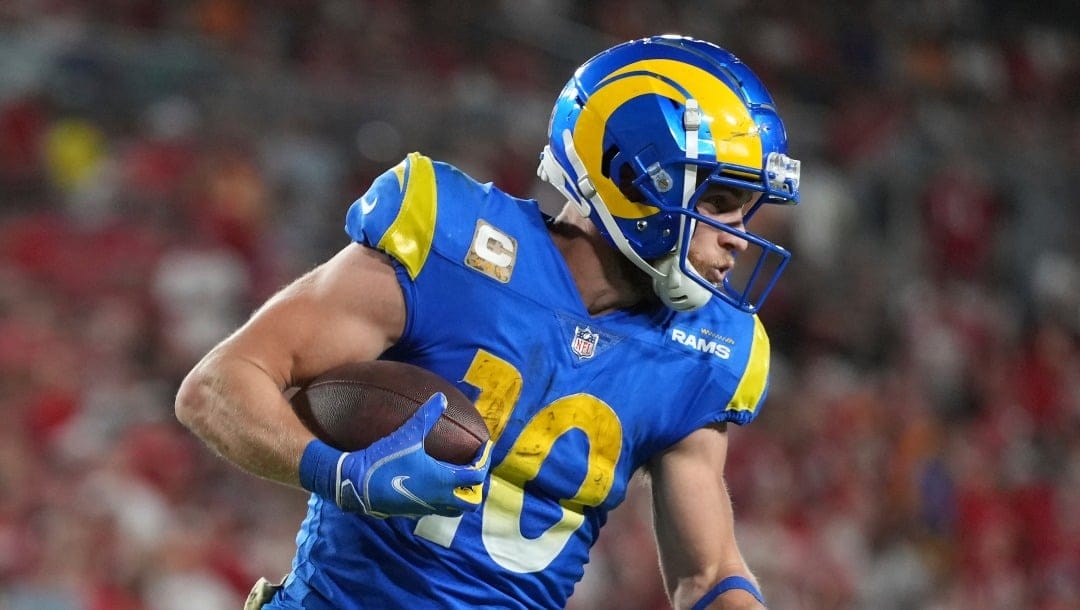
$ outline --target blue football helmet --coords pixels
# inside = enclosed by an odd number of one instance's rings
[[[744,215],[744,225],[763,203],[798,204],[800,162],[787,156],[786,132],[769,93],[755,74],[734,55],[713,44],[681,36],[659,36],[623,43],[599,54],[579,67],[557,98],[548,127],[549,142],[542,153],[538,176],[551,184],[595,224],[607,241],[652,278],[654,291],[667,306],[678,311],[696,310],[715,296],[750,314],[758,310],[790,258],[790,252],[756,235],[716,222],[696,211],[697,201],[713,183],[762,193],[755,204]],[[759,250],[738,282],[729,273],[718,286],[699,275],[687,259],[690,240],[697,222],[734,234]]]

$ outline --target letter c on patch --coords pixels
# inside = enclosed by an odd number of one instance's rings
[[[474,244],[477,255],[499,267],[508,267],[514,262],[514,252],[515,244],[509,237],[487,224],[481,224],[478,228]],[[494,247],[492,243],[496,244],[502,248]]]

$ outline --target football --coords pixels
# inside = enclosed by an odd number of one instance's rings
[[[382,360],[347,364],[321,374],[295,390],[289,400],[300,420],[321,440],[343,452],[363,449],[397,429],[436,391],[446,394],[448,406],[425,440],[425,448],[429,455],[443,461],[458,464],[468,464],[474,459],[479,449],[489,438],[489,432],[483,419],[471,401],[454,385],[435,373],[411,364]]]

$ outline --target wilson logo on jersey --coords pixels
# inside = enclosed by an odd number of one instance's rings
[[[571,348],[574,354],[583,359],[593,358],[596,352],[596,347],[600,338],[599,334],[593,331],[588,327],[583,328],[579,326],[575,328],[575,332],[571,344]]]
[[[673,328],[670,337],[672,341],[704,353],[708,353],[722,359],[729,359],[734,341],[729,338],[718,335],[703,328],[699,336],[678,328]]]
[[[509,282],[516,260],[516,240],[496,228],[482,219],[478,219],[473,239],[465,259],[466,265],[500,282],[505,283]]]

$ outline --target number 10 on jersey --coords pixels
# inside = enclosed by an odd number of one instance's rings
[[[482,541],[492,560],[505,569],[523,573],[541,571],[555,559],[584,520],[584,508],[600,505],[610,493],[622,445],[622,426],[615,412],[604,402],[591,394],[578,393],[556,399],[538,411],[521,430],[504,459],[492,468],[486,500],[482,508]],[[536,478],[556,441],[564,434],[574,429],[581,430],[588,439],[589,453],[572,459],[587,459],[587,471],[574,497],[560,499],[561,519],[536,538],[523,536],[521,526],[524,510],[525,484]],[[465,376],[465,381],[481,390],[476,405],[488,426],[493,442],[499,442],[510,415],[519,400],[523,381],[520,372],[510,363],[484,350],[478,350]],[[428,516],[419,520],[415,529],[416,534],[444,546],[451,546],[462,518]]]

